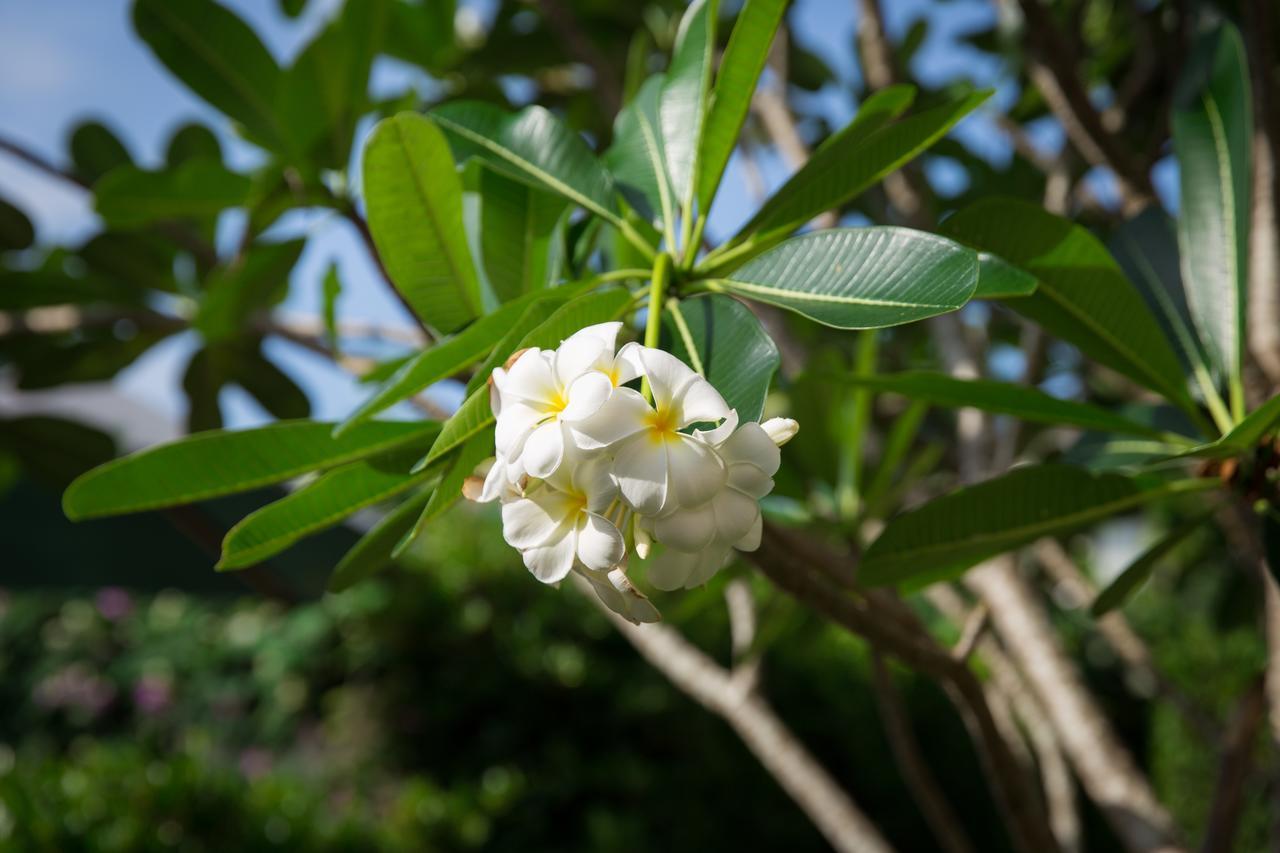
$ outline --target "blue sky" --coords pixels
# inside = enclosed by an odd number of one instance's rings
[[[61,0],[36,4],[27,0],[0,0],[0,132],[58,163],[65,162],[66,140],[75,124],[92,117],[105,122],[119,134],[142,165],[159,163],[170,132],[194,118],[219,131],[233,166],[250,168],[259,158],[254,148],[235,139],[221,116],[174,81],[130,30],[128,0]],[[388,323],[407,323],[407,319],[383,285],[352,230],[329,214],[297,214],[281,225],[281,236],[306,233],[310,241],[292,281],[287,311],[316,314],[319,304],[320,280],[331,263],[337,263],[345,286],[340,308],[344,316]],[[923,0],[896,0],[885,4],[890,34],[899,37],[923,14],[931,18],[930,34],[915,59],[915,72],[927,83],[941,83],[964,71],[986,84],[999,84],[999,62],[957,42],[956,35],[988,24],[995,13],[987,0],[952,0],[941,5]],[[821,92],[818,105],[835,122],[847,121],[856,107],[848,92],[859,76],[854,48],[855,4],[849,0],[795,0],[792,20],[797,39],[822,55],[846,85]],[[19,204],[35,220],[42,242],[73,242],[93,232],[97,224],[85,194],[0,154],[0,194]],[[180,391],[182,369],[196,342],[190,334],[171,339],[124,372],[116,382],[139,400],[176,419],[185,410]],[[281,62],[287,62],[332,15],[337,0],[311,0],[306,14],[295,22],[284,17],[270,0],[221,0],[251,23]],[[367,393],[316,357],[281,342],[272,349],[278,361],[309,391],[318,418],[340,418]],[[708,229],[712,235],[728,235],[755,205],[740,168],[734,163]],[[956,131],[968,145],[996,162],[1009,158],[1009,145],[988,119],[974,115]],[[430,82],[388,59],[375,67],[374,91],[397,92],[407,81],[425,87]],[[231,425],[251,425],[268,417],[237,389],[227,389],[224,398]],[[1036,128],[1037,140],[1051,149],[1062,142],[1052,122]],[[787,174],[780,162],[764,163],[767,184],[777,186]],[[941,185],[958,177],[944,162],[931,165],[931,174]],[[494,0],[472,0],[468,12],[484,16]],[[1017,94],[1004,86],[995,99],[1005,105]],[[234,223],[228,223],[226,237],[235,235]],[[450,389],[436,389],[447,400]]]

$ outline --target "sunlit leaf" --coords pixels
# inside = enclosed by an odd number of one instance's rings
[[[779,366],[780,356],[776,345],[749,309],[739,301],[723,295],[708,295],[680,301],[669,305],[663,321],[663,347],[703,374],[721,394],[730,408],[736,409],[741,421],[756,421],[760,419],[773,375]]]

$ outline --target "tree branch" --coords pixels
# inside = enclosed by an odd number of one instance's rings
[[[572,56],[592,69],[595,77],[596,90],[602,106],[609,117],[616,114],[622,106],[622,85],[612,64],[591,39],[580,27],[572,11],[560,0],[537,0],[537,4],[549,26]]]
[[[832,846],[843,853],[887,853],[891,848],[873,824],[797,738],[758,692],[744,685],[673,628],[660,624],[633,625],[601,604],[585,580],[574,574],[573,582],[596,605],[628,642],[678,689],[729,724],[766,769],[813,822]]]

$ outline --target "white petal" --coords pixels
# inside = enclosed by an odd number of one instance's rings
[[[684,583],[684,589],[692,589],[707,583],[714,575],[728,564],[731,558],[731,549],[724,547],[708,549],[701,553],[697,564]]]
[[[742,425],[720,448],[721,454],[728,464],[750,463],[762,470],[767,476],[772,476],[779,469],[781,457],[778,447],[758,423],[749,422]]]
[[[523,353],[509,369],[503,383],[504,407],[507,399],[522,400],[535,403],[545,403],[556,400],[559,395],[559,387],[555,380],[550,361],[550,353],[532,347]]]
[[[701,507],[693,509],[679,508],[672,512],[655,520],[653,526],[655,539],[670,548],[690,552],[699,551],[711,544],[717,534],[717,517],[713,506],[714,502],[708,502]]]
[[[774,480],[753,464],[743,463],[728,466],[728,483],[731,488],[741,492],[750,497],[757,500],[767,495],[773,490]]]
[[[554,508],[528,498],[521,498],[502,505],[503,537],[514,548],[522,550],[543,545],[550,541],[563,526],[564,519],[553,514]]]
[[[646,433],[633,437],[617,446],[614,461],[613,472],[623,498],[638,512],[644,515],[656,515],[662,510],[668,496],[667,442],[653,442]]]
[[[630,388],[617,388],[595,414],[585,420],[573,423],[571,429],[574,442],[582,449],[597,449],[610,446],[649,427],[646,421],[652,410],[641,394]]]
[[[700,557],[699,553],[684,552],[669,548],[664,548],[647,562],[646,577],[650,585],[659,590],[669,591],[681,588],[697,567]]]
[[[671,494],[668,496],[667,505],[694,508],[706,503],[719,491],[726,481],[727,472],[716,451],[707,445],[689,436],[679,434],[666,441],[668,473]]]
[[[577,557],[587,567],[598,570],[609,570],[620,562],[625,554],[625,547],[622,534],[611,522],[599,515],[587,512],[580,514],[577,535]]]
[[[591,371],[606,370],[613,358],[613,350],[596,337],[576,334],[564,341],[556,351],[553,359],[555,376],[561,386],[566,387],[576,379]]]
[[[541,479],[547,478],[558,469],[564,456],[564,427],[557,422],[552,421],[538,426],[526,440],[520,456],[521,463],[530,476]]]
[[[522,554],[525,565],[538,580],[549,584],[558,583],[566,577],[573,566],[575,554],[576,534],[571,526],[559,528],[564,534],[543,546],[526,550]]]
[[[714,429],[706,430],[694,430],[694,436],[706,443],[717,447],[733,434],[739,424],[739,416],[735,409],[731,409],[720,425]]]
[[[725,543],[734,543],[751,531],[760,515],[759,505],[756,500],[732,488],[728,488],[721,491],[711,503],[714,508],[716,539]]]
[[[699,376],[685,386],[679,397],[679,411],[678,426],[684,427],[697,422],[716,422],[728,417],[731,411],[718,391],[705,379]]]
[[[560,414],[560,420],[569,423],[581,421],[597,413],[610,397],[614,389],[611,379],[600,371],[592,371],[577,377],[567,389],[567,404]]]
[[[616,347],[616,338],[623,325],[621,321],[613,321],[584,327],[562,342],[562,345],[581,339],[593,339],[602,343],[609,351],[611,356]]]
[[[660,410],[668,407],[678,400],[689,385],[702,378],[679,359],[667,352],[647,347],[638,347],[637,352],[653,394],[655,406]],[[727,406],[726,411],[709,420],[718,420],[727,413]]]
[[[529,434],[546,415],[542,412],[522,402],[507,402],[503,406],[501,415],[496,418],[495,443],[497,452],[509,459],[514,459],[519,455]]]
[[[793,419],[776,417],[765,421],[760,425],[775,444],[780,447],[785,444],[798,433],[799,427],[798,422]]]
[[[751,552],[757,550],[760,545],[762,537],[762,530],[763,520],[762,516],[758,514],[755,522],[751,530],[739,540],[734,543],[734,547],[741,551]]]
[[[587,508],[590,512],[603,513],[618,496],[618,489],[611,472],[611,461],[604,457],[598,456],[590,459],[578,461],[573,466],[573,487],[587,498]]]
[[[511,490],[511,485],[508,479],[507,462],[502,456],[497,456],[484,478],[483,485],[478,498],[478,502],[491,502],[508,495]]]
[[[491,373],[488,384],[489,384],[491,409],[495,417],[500,416],[503,402],[503,395],[502,391],[505,378],[506,372],[502,367],[496,367]]]

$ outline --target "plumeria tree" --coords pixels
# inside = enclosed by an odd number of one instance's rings
[[[236,17],[212,0],[137,0],[135,26],[162,63],[270,155],[252,177],[228,171],[215,139],[194,127],[174,137],[165,170],[143,171],[86,131],[76,165],[109,229],[79,251],[88,274],[61,274],[56,261],[12,273],[5,308],[104,303],[128,309],[138,347],[193,326],[204,342],[185,371],[194,435],[100,465],[69,484],[63,506],[73,520],[166,508],[287,482],[292,491],[241,519],[222,539],[217,569],[261,574],[264,560],[370,506],[384,513],[353,548],[334,559],[328,588],[341,591],[389,565],[462,498],[499,505],[504,538],[536,581],[592,593],[635,647],[680,688],[726,719],[837,849],[888,849],[874,823],[792,734],[761,694],[748,573],[756,572],[812,614],[848,631],[871,648],[890,719],[899,717],[886,658],[939,683],[964,719],[1014,848],[1031,851],[1079,848],[1076,782],[1127,850],[1179,849],[1185,833],[1081,676],[1016,555],[1026,547],[1087,603],[1107,644],[1195,729],[1225,743],[1223,782],[1206,828],[1211,847],[1231,841],[1262,717],[1230,729],[1163,675],[1117,608],[1198,536],[1220,537],[1251,570],[1259,617],[1274,643],[1265,675],[1274,714],[1280,714],[1280,401],[1267,377],[1275,352],[1249,357],[1268,315],[1249,311],[1251,287],[1276,289],[1274,219],[1259,225],[1256,150],[1269,157],[1269,113],[1255,117],[1250,65],[1275,72],[1228,18],[1179,12],[1176,22],[1138,16],[1183,58],[1157,86],[1152,60],[1099,62],[1092,75],[1123,77],[1113,113],[1096,109],[1070,57],[1052,44],[1056,19],[1093,4],[1016,3],[1023,42],[1012,53],[1026,96],[1006,121],[1025,165],[1043,168],[1040,199],[1002,197],[979,164],[965,194],[940,200],[918,166],[930,149],[962,157],[949,133],[992,94],[972,87],[916,92],[873,0],[860,2],[860,48],[868,87],[854,117],[809,152],[785,103],[784,0],[662,4],[661,51],[643,28],[620,70],[560,1],[540,4],[542,19],[594,72],[607,123],[574,120],[573,96],[515,109],[494,102],[472,56],[427,3],[353,2],[284,70]],[[262,236],[290,206],[329,208],[355,225],[422,335],[422,346],[371,366],[345,354],[332,284],[323,334],[299,335],[271,313],[300,245]],[[309,420],[306,399],[261,354],[268,335],[290,336],[377,383],[364,403],[338,424]],[[1178,519],[1099,594],[1063,543],[1094,524],[1136,512]],[[726,670],[662,621],[662,612],[725,574],[732,574],[736,664]],[[728,237],[707,226],[734,152],[750,170],[764,132],[796,168]],[[972,849],[909,727],[888,725],[896,756],[941,847]],[[470,81],[429,104],[369,101],[368,68],[378,53],[411,58],[438,75]],[[220,431],[217,390],[240,383],[281,419],[257,429]],[[1152,167],[1168,136],[1180,171],[1176,225],[1153,203]],[[1036,115],[1055,118],[1072,148],[1047,166],[1017,122]],[[234,259],[209,247],[211,217],[232,206],[248,211]],[[1050,340],[1083,384],[1074,394],[1040,387]],[[990,377],[993,351],[1022,335],[1019,381]],[[440,412],[418,396],[447,379],[466,387],[459,405]],[[344,169],[359,118],[378,113],[349,181]],[[1098,168],[1110,175],[1119,200],[1109,208],[1088,197]],[[1124,124],[1142,95],[1161,104],[1149,128]],[[416,400],[429,418],[387,417]],[[27,376],[37,360],[30,349],[10,357]],[[160,309],[161,296],[187,300],[176,317]],[[845,228],[831,211],[859,213]]]

